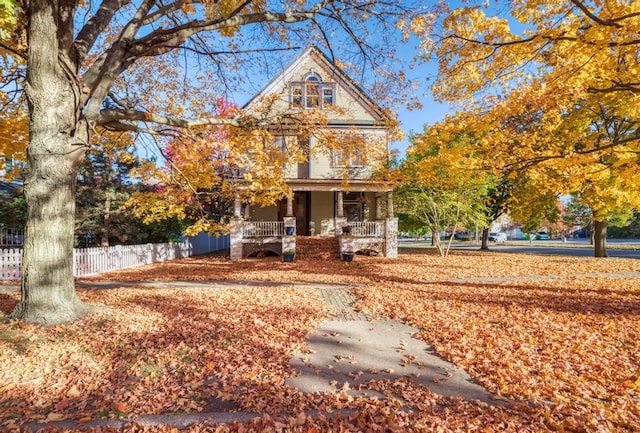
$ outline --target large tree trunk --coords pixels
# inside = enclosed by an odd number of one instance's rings
[[[48,325],[78,319],[90,309],[78,299],[75,289],[73,271],[73,253],[76,177],[79,165],[84,155],[84,146],[78,146],[79,113],[77,85],[63,68],[60,61],[59,41],[65,38],[57,33],[61,11],[52,7],[53,2],[35,0],[30,2],[29,45],[27,76],[25,87],[30,109],[29,142],[25,175],[24,191],[27,205],[27,218],[22,266],[21,299],[11,317],[30,322]]]
[[[608,221],[594,221],[594,249],[595,257],[608,257],[606,249],[607,222]]]

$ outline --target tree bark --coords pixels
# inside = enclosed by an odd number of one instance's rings
[[[113,188],[108,186],[106,190],[105,198],[104,219],[104,230],[102,235],[101,244],[102,247],[108,247],[109,245],[110,230],[111,222],[111,200],[113,192]]]
[[[488,240],[489,228],[484,228],[482,231],[482,237],[480,250],[487,250],[489,249],[488,244]]]
[[[606,250],[607,220],[603,221],[594,221],[594,249],[595,257],[608,257],[608,254]]]
[[[45,325],[55,324],[77,319],[90,310],[76,295],[73,272],[73,253],[76,177],[79,165],[84,155],[84,146],[77,146],[79,138],[76,132],[79,128],[78,93],[68,71],[63,68],[59,59],[59,43],[66,38],[58,34],[57,10],[53,10],[53,2],[35,0],[30,2],[28,70],[25,87],[30,113],[30,133],[25,174],[24,189],[27,206],[27,217],[22,265],[21,300],[12,314],[13,318]]]

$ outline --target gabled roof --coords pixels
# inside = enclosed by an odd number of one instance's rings
[[[308,47],[294,59],[283,70],[281,74],[275,77],[257,94],[242,107],[247,109],[256,101],[268,95],[272,92],[282,83],[287,83],[291,81],[294,73],[307,58],[312,58],[317,65],[328,73],[336,82],[339,86],[348,91],[351,96],[363,107],[367,110],[372,117],[378,121],[384,121],[388,119],[388,116],[382,108],[350,77],[341,69],[334,64],[320,49],[313,45]]]

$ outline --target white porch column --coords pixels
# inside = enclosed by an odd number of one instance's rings
[[[242,207],[240,195],[236,192],[234,202],[234,215],[230,222],[230,259],[239,259],[243,258],[243,233],[242,226],[243,228]]]
[[[382,220],[383,218],[383,195],[378,193],[375,195],[376,215],[376,220]]]
[[[293,215],[293,197],[288,197],[287,195],[286,201],[287,199],[286,210],[286,216],[288,217],[292,217]]]
[[[338,190],[337,195],[337,217],[340,218],[344,217],[344,209],[343,192]]]
[[[241,207],[242,205],[240,196],[237,192],[235,195],[234,204],[234,218],[241,218]]]
[[[337,191],[336,216],[334,220],[334,234],[337,236],[342,234],[342,227],[346,225],[347,221],[344,215],[344,206],[343,191]]]
[[[392,218],[394,217],[393,198],[393,194],[390,190],[388,193],[387,191],[387,218]]]

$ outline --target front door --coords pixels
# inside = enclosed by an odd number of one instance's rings
[[[309,233],[310,211],[310,192],[296,192],[294,196],[294,215],[296,218],[296,234],[300,236],[307,236]]]
[[[311,199],[310,192],[294,192],[293,208],[293,212],[296,219],[296,234],[300,236],[305,236],[309,235],[310,211],[310,205]],[[278,219],[283,220],[286,215],[286,200],[281,200],[278,211]]]

